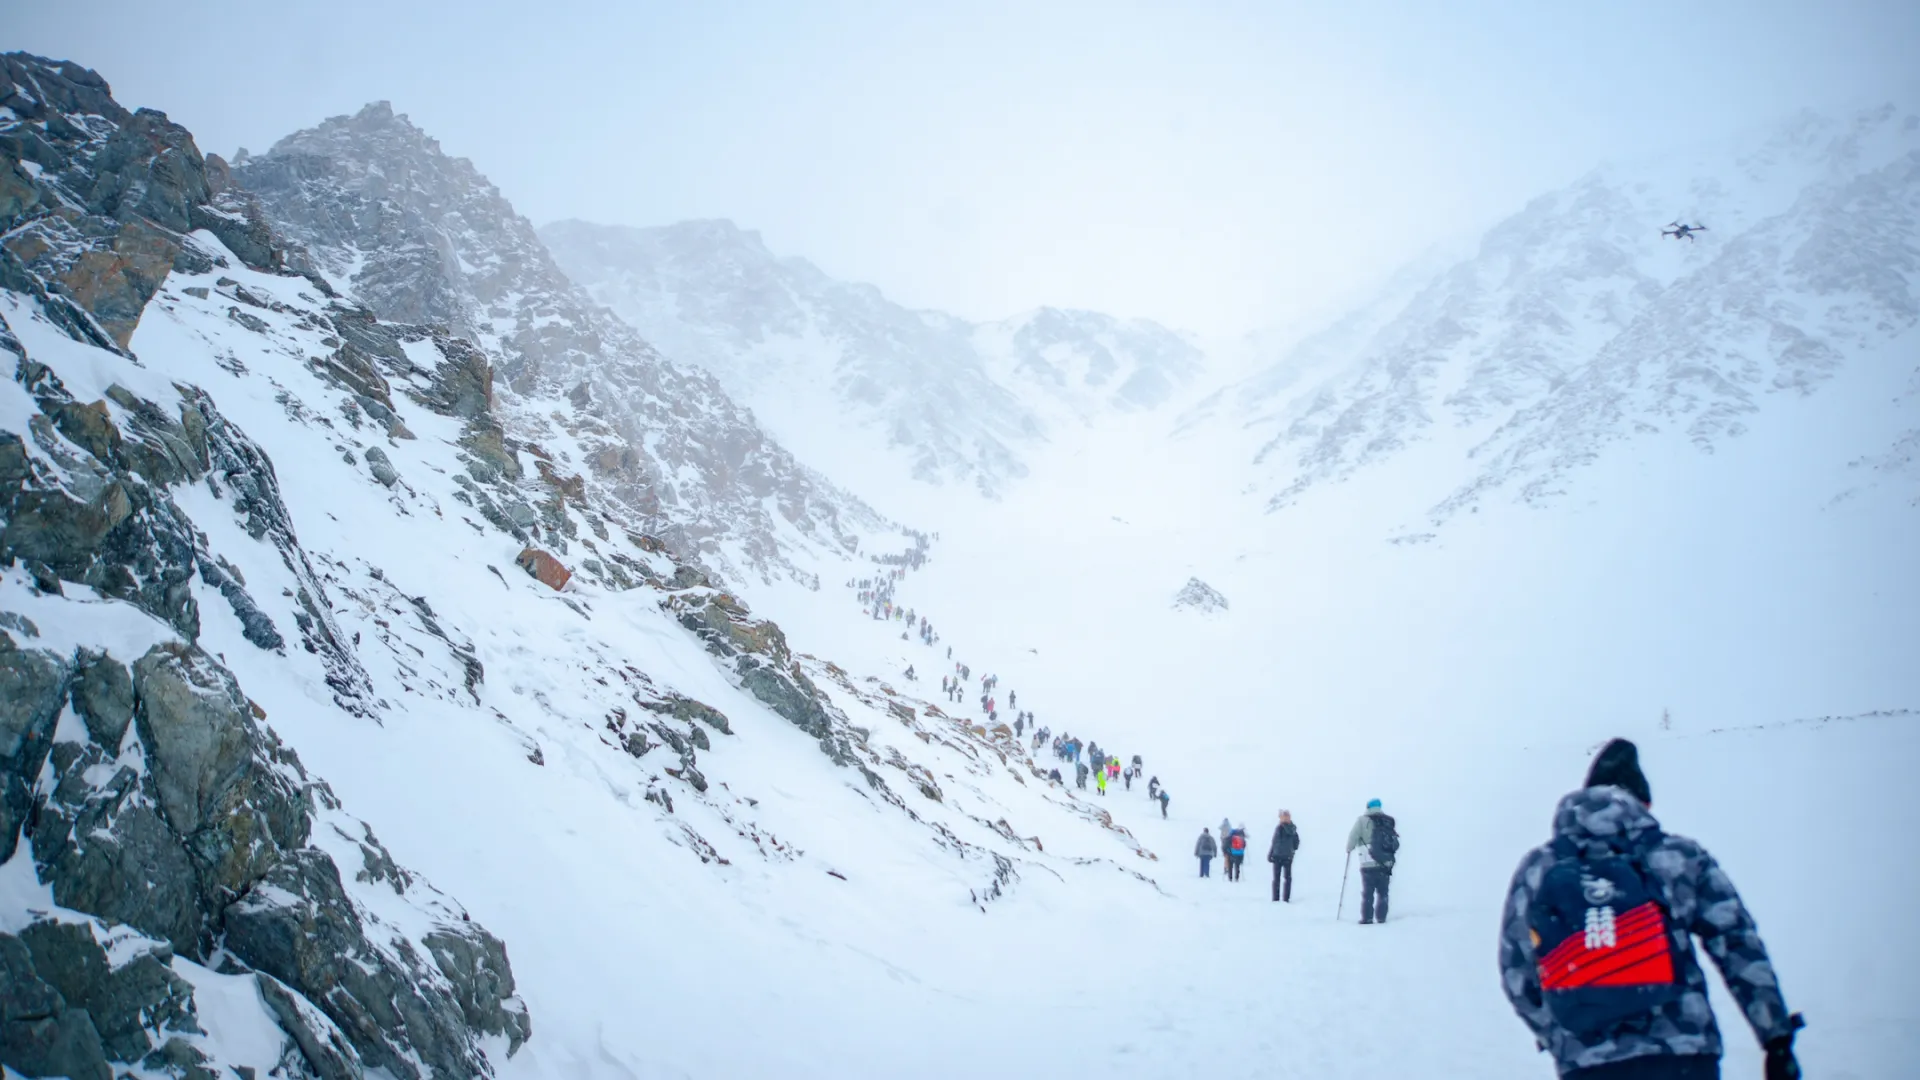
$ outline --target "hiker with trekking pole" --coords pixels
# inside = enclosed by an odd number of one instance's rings
[[[1361,857],[1362,896],[1360,925],[1384,923],[1387,913],[1389,888],[1395,857],[1399,848],[1399,839],[1394,819],[1384,813],[1380,799],[1373,799],[1368,802],[1366,811],[1356,822],[1350,833],[1347,847],[1349,868],[1353,851],[1358,847]],[[1343,913],[1347,871],[1343,869],[1343,879],[1341,899],[1336,919]]]

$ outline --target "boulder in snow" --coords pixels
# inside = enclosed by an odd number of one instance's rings
[[[571,578],[571,572],[552,555],[541,549],[526,547],[515,560],[528,574],[557,591],[562,590]]]
[[[1193,610],[1208,613],[1227,610],[1229,606],[1227,599],[1218,591],[1196,577],[1191,577],[1175,596],[1173,606],[1177,609]]]

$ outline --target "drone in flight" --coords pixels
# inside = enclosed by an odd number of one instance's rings
[[[1684,224],[1676,220],[1670,223],[1670,227],[1662,230],[1661,235],[1691,241],[1695,240],[1694,233],[1708,231],[1706,226]]]

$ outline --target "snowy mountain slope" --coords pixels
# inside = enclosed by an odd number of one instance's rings
[[[711,371],[805,459],[848,483],[865,477],[876,491],[898,486],[900,478],[934,484],[966,483],[991,497],[1022,476],[1040,445],[1106,414],[1159,407],[1197,375],[1202,355],[1187,339],[1145,320],[1122,320],[1091,312],[1044,308],[996,323],[978,325],[938,312],[910,310],[889,300],[871,285],[838,282],[804,259],[772,255],[758,235],[726,221],[692,221],[659,228],[630,228],[563,220],[540,230],[558,263],[599,301],[672,354]],[[820,418],[843,417],[850,431]]]
[[[1226,814],[1266,836],[1278,808],[1290,808],[1304,835],[1292,907],[1271,904],[1257,852],[1242,885],[1159,874],[1164,902],[1022,896],[1002,913],[1037,924],[1021,946],[994,951],[994,973],[975,990],[1007,1014],[1051,1008],[1115,1032],[1102,1052],[1008,1032],[1015,1075],[1046,1075],[1094,1061],[1122,1073],[1268,1076],[1278,1068],[1327,1077],[1551,1075],[1504,999],[1491,953],[1501,897],[1520,852],[1543,840],[1555,799],[1576,785],[1597,743],[1623,733],[1641,742],[1661,821],[1713,849],[1754,910],[1792,1004],[1812,1016],[1802,1060],[1827,1075],[1898,1076],[1914,1056],[1915,973],[1875,945],[1887,914],[1916,883],[1914,865],[1874,858],[1877,843],[1856,833],[1862,791],[1882,791],[1915,761],[1920,675],[1910,660],[1920,636],[1920,523],[1900,491],[1863,486],[1837,506],[1829,498],[1854,473],[1838,455],[1814,462],[1807,448],[1878,444],[1883,431],[1858,430],[1852,388],[1838,381],[1794,411],[1759,415],[1746,435],[1708,457],[1679,441],[1593,463],[1580,502],[1547,510],[1492,503],[1431,544],[1380,544],[1404,510],[1397,464],[1366,471],[1317,495],[1309,513],[1265,515],[1201,439],[1156,440],[1157,417],[1105,433],[1078,458],[1046,461],[997,513],[944,519],[932,562],[899,590],[954,640],[1003,643],[993,668],[1047,724],[1097,731],[1103,744],[1145,748],[1148,770],[1172,786],[1171,821],[1142,816],[1137,792],[1116,804],[1115,816],[1170,862]],[[1406,840],[1385,930],[1338,925],[1346,827],[1373,796],[1384,797]],[[1758,1051],[1728,1000],[1716,998],[1732,1075],[1758,1070]],[[831,614],[783,610],[820,597],[792,589],[763,605],[800,636],[830,625]],[[1202,619],[1167,602],[1194,575],[1232,602]],[[912,969],[961,979],[933,952]],[[1888,809],[1894,829],[1920,824],[1905,803]],[[953,1049],[954,1076],[990,1062]],[[1834,916],[1835,895],[1859,906],[1860,918]]]
[[[950,507],[896,597],[937,621],[936,646],[862,610],[851,583],[897,564],[812,554],[824,589],[793,577],[745,585],[756,616],[667,544],[589,462],[619,438],[568,414],[564,398],[495,394],[489,355],[444,328],[384,321],[249,248],[244,192],[192,194],[190,140],[173,127],[102,185],[94,163],[119,117],[98,100],[63,112],[45,162],[24,156],[30,132],[1,129],[0,198],[24,189],[0,264],[12,379],[0,387],[1,673],[38,672],[28,725],[0,694],[0,806],[35,818],[0,871],[0,961],[34,975],[31,1012],[0,1017],[0,1060],[17,1073],[15,1032],[82,1031],[82,1013],[117,1060],[168,1041],[260,1075],[474,1074],[394,1047],[395,1030],[337,1023],[358,1003],[322,993],[327,966],[279,981],[246,917],[286,910],[361,938],[318,940],[383,975],[418,1042],[479,1054],[500,1077],[1049,1076],[1095,1067],[1120,1076],[1527,1076],[1549,1071],[1499,993],[1491,945],[1507,875],[1603,736],[1640,739],[1664,824],[1712,847],[1758,916],[1792,1004],[1813,1016],[1802,1058],[1819,1076],[1901,1076],[1920,1052],[1913,928],[1901,915],[1917,866],[1885,855],[1885,838],[1920,829],[1920,809],[1897,796],[1917,756],[1920,519],[1912,513],[1910,338],[1882,337],[1788,409],[1761,408],[1705,456],[1683,438],[1636,441],[1582,466],[1580,494],[1545,513],[1491,499],[1433,544],[1379,544],[1406,516],[1406,495],[1457,483],[1458,463],[1439,439],[1416,441],[1276,516],[1237,496],[1246,476],[1218,466],[1238,433],[1207,425],[1171,442],[1155,413],[1121,414],[1047,456],[997,504]],[[267,818],[280,863],[337,870],[323,903],[250,906],[209,968],[111,911],[40,850],[80,831],[60,826],[131,790],[118,829],[169,805],[183,771],[166,752],[168,665],[130,663],[134,717],[110,772],[98,728],[123,713],[95,653],[131,661],[192,643],[249,758],[240,805]],[[1165,819],[1134,789],[1095,795],[1048,785],[971,701],[990,672],[1044,723],[1144,757],[1174,796]],[[1184,853],[1226,813],[1261,833],[1284,805],[1304,831],[1293,905],[1267,901],[1258,845],[1248,882],[1197,881]],[[1338,925],[1345,827],[1374,795],[1385,797],[1407,838],[1387,926]],[[128,1020],[88,978],[172,971],[145,984],[156,1010]],[[1759,1068],[1735,1009],[1717,998],[1732,1074]],[[309,802],[309,843],[280,845],[279,828],[296,778]],[[975,669],[958,705],[933,696],[949,647]],[[1190,578],[1232,600],[1203,618],[1168,602]],[[38,78],[106,89],[92,74],[45,64]],[[155,228],[176,194],[192,227]],[[192,1076],[167,1058],[122,1072]],[[199,837],[240,840],[255,815]],[[530,1016],[533,1037],[509,1056],[515,1025]],[[92,190],[142,196],[85,207]]]
[[[1307,492],[1431,442],[1456,463],[1444,489],[1431,492],[1427,528],[1474,508],[1497,490],[1533,503],[1558,497],[1580,467],[1620,441],[1669,433],[1708,451],[1737,435],[1754,412],[1816,392],[1835,370],[1903,335],[1915,324],[1916,161],[1920,161],[1920,119],[1887,106],[1840,119],[1803,114],[1763,138],[1656,162],[1603,168],[1562,191],[1541,198],[1488,233],[1477,254],[1436,276],[1381,326],[1373,315],[1333,332],[1338,370],[1307,389],[1274,401],[1259,385],[1287,383],[1294,369],[1326,366],[1327,338],[1313,340],[1237,393],[1242,423],[1271,433],[1257,451],[1275,507],[1292,505]],[[1698,240],[1662,239],[1656,227],[1676,213],[1710,227]]]
[[[875,987],[876,950],[904,955],[925,922],[970,925],[995,903],[1056,882],[1156,897],[1157,857],[1084,797],[1047,783],[1005,727],[961,718],[872,676],[806,654],[654,539],[603,482],[575,472],[592,447],[559,429],[537,444],[506,430],[485,354],[439,328],[384,322],[266,258],[257,269],[205,229],[156,233],[171,250],[122,346],[9,247],[0,310],[13,377],[1,387],[0,674],[11,688],[0,711],[7,851],[0,856],[0,961],[38,995],[0,1029],[0,1062],[27,1075],[105,1075],[114,1061],[157,1075],[195,1075],[196,1061],[294,1077],[651,1074],[795,1062],[793,1040],[754,1050],[721,1037],[740,989],[698,974],[715,955],[732,971],[774,964],[781,993],[811,993],[823,943],[849,967],[843,984]],[[47,229],[52,214],[111,253],[116,230],[158,228],[136,209],[123,219],[85,204],[113,136],[74,117],[130,124],[90,71],[13,56],[15,112],[93,88],[38,171],[4,165],[36,198],[11,211]],[[186,133],[152,114],[145,121],[175,158],[162,197],[207,202],[193,182],[210,171]],[[473,920],[419,874],[481,899]],[[767,919],[771,903],[802,904],[807,920]],[[408,870],[343,805],[370,815]],[[101,982],[132,962],[146,984]],[[862,629],[893,647],[892,625],[867,619]],[[933,681],[934,646],[913,646]],[[121,265],[76,253],[99,274]],[[840,1015],[811,1037],[838,1038]]]
[[[295,246],[294,262],[329,277],[381,318],[443,326],[498,359],[509,410],[536,427],[560,426],[599,443],[588,463],[616,497],[654,533],[733,570],[799,572],[808,552],[845,553],[868,537],[892,531],[873,511],[795,461],[707,376],[683,370],[594,303],[560,272],[527,221],[466,160],[447,157],[434,141],[383,102],[286,137],[265,154],[236,161],[236,181],[256,194],[275,228]]]

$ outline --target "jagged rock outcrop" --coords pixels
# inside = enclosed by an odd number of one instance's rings
[[[170,1017],[191,1019],[191,989],[164,966],[174,954],[211,963],[216,952],[311,1002],[343,1032],[355,1060],[402,1077],[492,1075],[478,1041],[483,1034],[507,1035],[515,1047],[531,1033],[500,941],[430,897],[423,902],[435,928],[417,939],[381,924],[345,890],[332,856],[309,843],[317,819],[341,829],[338,803],[269,732],[259,726],[230,672],[191,646],[159,645],[132,666],[132,731],[113,747],[101,746],[88,723],[84,740],[54,742],[50,752],[55,783],[29,829],[35,866],[61,906],[137,932],[154,943],[139,968],[100,965],[71,929],[58,949],[29,942],[36,972],[72,1002],[111,1001],[112,1011],[87,1005],[109,1061],[139,1061],[163,1048]],[[70,662],[45,652],[13,648],[11,670],[33,670],[42,713],[49,679],[61,701],[97,702],[113,659],[84,653]],[[423,889],[360,827],[361,856],[403,897]]]
[[[727,662],[742,689],[819,742],[822,752],[837,764],[857,768],[871,785],[879,789],[885,785],[853,749],[859,734],[807,674],[792,653],[781,629],[775,623],[756,619],[737,597],[702,586],[667,594],[660,605],[706,644],[708,651]]]
[[[500,942],[394,860],[277,738],[226,665],[196,644],[203,627],[190,587],[194,574],[229,602],[244,641],[278,655],[288,639],[173,495],[184,485],[200,485],[233,514],[233,525],[282,561],[290,616],[340,708],[363,715],[375,707],[367,675],[335,624],[328,592],[296,536],[270,460],[195,387],[146,377],[126,350],[148,305],[171,273],[208,274],[230,256],[267,273],[281,266],[270,229],[184,130],[152,112],[129,114],[113,103],[103,80],[79,67],[13,53],[0,59],[10,119],[0,124],[0,212],[10,227],[0,261],[0,352],[26,420],[0,435],[0,566],[23,566],[44,595],[74,582],[124,610],[160,642],[134,658],[87,646],[68,652],[37,647],[33,622],[8,612],[0,639],[0,861],[28,842],[34,872],[59,907],[0,940],[0,1063],[29,1075],[113,1076],[137,1066],[147,1075],[213,1077],[218,1050],[197,1023],[193,986],[174,966],[193,962],[259,978],[263,1001],[289,1036],[279,1075],[360,1077],[375,1067],[394,1077],[493,1075],[481,1042],[500,1035],[515,1049],[531,1032]],[[400,368],[429,407],[474,416],[467,433],[484,443],[488,369],[452,349],[433,372]],[[353,389],[358,409],[395,439],[405,437],[385,374],[342,334],[315,373]],[[76,399],[54,367],[48,326],[125,371],[96,402]],[[380,872],[356,880],[389,886],[414,913],[405,928],[382,921],[345,884],[318,830]],[[222,278],[222,297],[281,318],[287,308]],[[300,953],[316,941],[306,927],[326,925],[326,957]],[[324,314],[299,315],[316,333],[334,329]]]
[[[0,102],[15,118],[0,134],[0,248],[71,303],[53,305],[71,318],[76,306],[87,314],[71,320],[84,335],[125,347],[147,304],[176,263],[199,258],[183,244],[184,233],[206,228],[249,264],[269,268],[277,263],[256,205],[231,187],[224,163],[203,158],[186,130],[150,108],[130,113],[114,101],[104,80],[85,68],[17,53],[0,55]],[[0,272],[0,279],[17,282],[24,276],[18,268]]]
[[[864,534],[888,527],[873,511],[798,463],[708,376],[681,369],[585,295],[557,267],[531,226],[467,160],[445,156],[438,144],[383,101],[287,137],[265,154],[235,162],[234,177],[258,196],[277,231],[297,246],[294,262],[335,280],[382,319],[439,326],[493,355],[512,398],[568,400],[570,414],[543,409],[508,420],[522,439],[536,443],[556,424],[587,448],[595,483],[648,531],[666,537],[679,549],[721,558],[721,541],[734,539],[753,569],[763,573],[784,566],[783,544],[815,544],[836,552],[856,551]]]

